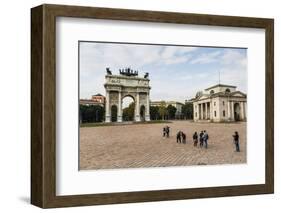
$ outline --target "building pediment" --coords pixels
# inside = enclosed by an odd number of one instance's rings
[[[231,96],[234,97],[246,97],[246,94],[243,93],[239,91],[238,91],[231,93]]]

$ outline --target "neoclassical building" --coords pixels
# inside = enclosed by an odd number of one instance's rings
[[[246,94],[236,90],[236,86],[220,84],[217,84],[206,89],[202,92],[198,92],[195,98],[191,99],[193,103],[194,117],[194,121],[204,121],[202,120],[209,121],[217,122],[226,121],[246,121],[247,117],[247,98]]]

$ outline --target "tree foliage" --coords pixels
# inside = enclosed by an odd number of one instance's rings
[[[90,106],[84,105],[80,105],[79,108],[79,113],[80,121],[83,123],[98,122],[102,122],[104,120],[104,116],[105,112],[104,107],[97,105],[88,105]]]
[[[175,119],[175,115],[177,110],[177,108],[171,105],[168,105],[167,108],[168,119]]]
[[[159,111],[159,107],[157,106],[150,106],[150,119],[153,120],[158,120],[160,117]]]
[[[161,103],[159,107],[159,112],[160,116],[162,119],[163,120],[164,120],[166,115],[167,115],[167,109],[165,105],[165,102],[161,102]]]
[[[193,119],[193,104],[191,103],[185,103],[182,107],[182,112],[186,120],[187,119]]]
[[[129,106],[123,109],[123,121],[133,121],[134,119],[135,103],[133,102],[129,104]]]

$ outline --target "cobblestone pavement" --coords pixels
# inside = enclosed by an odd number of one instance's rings
[[[80,128],[80,170],[93,169],[137,168],[144,167],[164,167],[179,166],[196,165],[235,164],[246,163],[246,122],[236,123],[196,123],[189,121],[173,121],[172,123],[164,124],[139,124],[92,127],[88,127]],[[193,146],[192,135],[195,131],[199,132],[201,130],[207,130],[209,136],[208,149],[196,147]],[[235,149],[232,138],[234,131],[238,131],[240,136],[240,142],[241,152],[235,152]],[[180,144],[176,143],[176,133],[180,130],[187,134],[187,144]],[[171,126],[170,138],[166,138],[162,137],[162,130],[165,125]]]

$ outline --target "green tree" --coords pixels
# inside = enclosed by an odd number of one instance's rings
[[[160,117],[159,111],[159,107],[157,106],[150,106],[150,116],[151,120],[158,120]]]
[[[182,106],[182,114],[184,115],[185,119],[193,119],[193,103],[188,102],[186,103]]]
[[[166,115],[167,115],[167,111],[164,100],[163,103],[162,101],[159,107],[159,114],[162,119],[163,120],[164,120]]]
[[[177,108],[171,105],[168,105],[167,110],[168,118],[171,119],[175,119],[175,115],[177,110]]]
[[[123,120],[126,121],[133,121],[134,119],[135,103],[133,102],[129,104],[129,106],[123,109]]]
[[[80,122],[84,123],[95,122],[102,122],[104,119],[104,113],[105,115],[104,107],[97,105],[92,105],[88,106],[84,105],[80,105],[79,108],[79,118]]]

